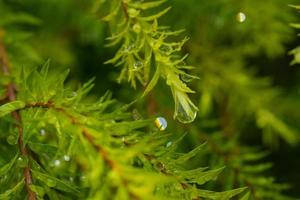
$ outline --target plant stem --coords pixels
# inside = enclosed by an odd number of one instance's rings
[[[20,114],[19,111],[15,111],[11,113],[16,122],[16,126],[18,130],[18,143],[20,152],[22,156],[28,157],[28,151],[27,147],[23,144],[23,136],[22,119]],[[10,73],[10,66],[8,56],[5,48],[1,40],[0,41],[0,63],[2,67],[2,71],[4,75],[9,75]],[[31,190],[30,186],[32,183],[32,179],[30,167],[29,162],[28,164],[24,169],[25,184],[28,195],[28,199],[31,200],[36,200],[36,196],[34,192]],[[7,99],[10,103],[11,102],[16,100],[16,92],[15,87],[13,83],[9,83],[6,87],[7,91]]]

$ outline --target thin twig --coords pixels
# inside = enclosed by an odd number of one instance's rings
[[[21,116],[18,111],[15,111],[11,113],[13,117],[16,121],[16,126],[18,130],[18,144],[21,155],[27,157],[29,156],[27,147],[23,144],[23,135],[22,120]],[[2,71],[4,75],[9,75],[10,71],[10,66],[8,56],[5,48],[0,37],[0,63],[2,67]],[[31,190],[30,185],[32,184],[32,180],[31,171],[29,163],[28,164],[24,169],[25,184],[28,195],[28,199],[31,200],[36,200],[36,196],[34,192]],[[9,83],[6,87],[7,91],[6,95],[9,102],[15,101],[16,99],[16,92],[15,87],[13,83]]]

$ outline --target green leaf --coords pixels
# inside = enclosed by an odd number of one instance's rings
[[[35,170],[32,170],[32,174],[34,177],[35,178],[41,181],[47,185],[47,186],[55,188],[59,190],[71,193],[79,193],[79,191],[77,187],[70,183],[65,181],[63,181],[59,179],[54,177],[47,174],[45,174]]]
[[[0,117],[4,117],[3,116],[19,109],[24,108],[26,104],[24,102],[20,101],[15,101],[8,103],[1,106],[0,107]]]
[[[240,188],[232,190],[221,192],[215,192],[204,190],[198,190],[198,196],[214,200],[227,200],[243,192],[247,187],[243,187],[245,188]]]
[[[211,170],[203,172],[198,172],[197,174],[193,174],[193,176],[190,176],[188,182],[200,184],[198,185],[201,185],[209,181],[214,180],[216,179],[218,175],[222,172],[225,167],[223,167],[218,169],[212,170]]]
[[[165,2],[167,1],[165,0],[157,0],[159,1],[154,1],[142,3],[138,3],[132,4],[132,7],[141,9],[145,10],[147,9],[154,8],[164,3]]]
[[[162,16],[168,12],[171,8],[172,7],[169,7],[165,9],[158,13],[157,14],[145,17],[140,17],[141,20],[148,21],[152,21]]]
[[[200,145],[194,149],[187,153],[182,155],[176,159],[176,162],[180,164],[181,164],[187,161],[196,155],[199,151],[203,149],[206,144],[207,143],[204,143]]]
[[[153,77],[147,86],[142,96],[144,97],[154,88],[158,81],[160,77],[160,67],[157,67],[156,71]]]
[[[248,200],[250,196],[250,192],[248,192],[239,200]]]
[[[20,191],[21,187],[22,189],[24,185],[24,179],[23,179],[12,188],[8,190],[1,194],[0,195],[0,199],[5,199],[3,200],[12,199],[12,197],[14,194],[15,196],[19,189]]]
[[[13,166],[15,162],[18,155],[17,154],[14,158],[5,165],[0,168],[0,177],[1,177],[7,173]]]

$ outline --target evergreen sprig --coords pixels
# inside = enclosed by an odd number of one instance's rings
[[[6,155],[2,157],[0,170],[1,182],[0,197],[4,199],[23,199],[27,196],[29,200],[46,198],[53,199],[195,199],[202,197],[209,199],[229,199],[246,190],[242,188],[221,193],[198,189],[200,185],[216,178],[222,169],[210,170],[203,168],[191,170],[185,170],[181,165],[193,157],[201,150],[201,146],[185,154],[174,152],[180,140],[165,146],[168,137],[151,126],[153,120],[142,120],[132,121],[130,113],[126,112],[128,106],[117,106],[108,93],[96,101],[85,99],[92,86],[92,80],[74,92],[63,85],[69,71],[53,74],[49,73],[49,61],[40,70],[36,69],[27,70],[23,68],[18,76],[14,78],[14,83],[9,82],[7,86],[7,96],[0,108],[2,134],[2,148],[5,148]],[[2,65],[4,76],[8,75],[8,59],[2,54],[5,61]]]
[[[121,82],[124,78],[128,80],[135,89],[137,79],[145,88],[143,96],[147,95],[154,87],[162,76],[165,79],[167,84],[171,89],[175,103],[175,108],[174,117],[183,123],[189,123],[194,120],[198,109],[189,98],[187,93],[195,93],[185,83],[197,78],[196,76],[188,74],[186,70],[194,68],[183,63],[188,55],[180,57],[180,52],[188,37],[178,41],[174,41],[171,39],[179,34],[183,31],[171,31],[167,26],[158,26],[158,19],[167,12],[170,8],[168,7],[157,13],[150,13],[151,9],[158,7],[166,1],[161,0],[145,2],[129,0],[116,0],[109,1],[110,13],[102,19],[109,22],[112,32],[111,36],[107,38],[110,42],[107,46],[119,45],[119,49],[113,58],[105,63],[111,63],[117,66],[123,66],[118,80]],[[154,75],[150,78],[151,71]]]

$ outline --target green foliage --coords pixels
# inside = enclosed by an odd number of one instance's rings
[[[171,9],[168,7],[157,13],[152,13],[148,11],[162,4],[166,0],[161,0],[146,2],[126,0],[115,0],[107,3],[110,8],[110,13],[102,19],[109,22],[112,32],[112,36],[106,39],[111,42],[107,46],[119,45],[118,50],[114,57],[107,61],[107,64],[111,63],[117,66],[122,66],[122,70],[118,79],[120,83],[124,78],[128,80],[135,89],[137,80],[146,87],[143,96],[147,95],[154,87],[157,83],[160,77],[164,78],[167,84],[171,89],[175,103],[175,108],[174,117],[183,123],[190,123],[196,118],[197,108],[192,102],[187,95],[187,93],[194,93],[185,83],[197,78],[196,76],[190,75],[185,71],[192,68],[184,63],[187,56],[180,56],[179,52],[181,51],[182,47],[188,39],[186,38],[178,42],[173,42],[171,38],[175,37],[183,31],[170,31],[168,27],[158,25],[158,19]],[[152,79],[150,77],[151,71],[154,71]]]
[[[287,2],[276,0],[209,1],[203,0],[103,0],[56,0],[34,1],[0,0],[0,152],[0,199],[115,199],[119,200],[160,199],[212,199],[238,199],[247,200],[268,199],[272,200],[293,199],[287,195],[291,187],[272,173],[277,166],[270,162],[271,155],[289,145],[296,149],[299,141],[299,119],[297,93],[293,90],[286,91],[284,87],[274,81],[264,66],[273,65],[286,51],[285,46],[295,35],[288,23],[295,20],[296,12],[286,6]],[[116,86],[110,84],[112,80],[127,81],[136,89],[141,85],[143,90],[130,91],[124,83]],[[159,114],[169,121],[162,128],[154,121]],[[197,107],[190,98],[188,93],[196,93],[198,100]],[[297,48],[289,52],[295,56],[293,64],[299,63]],[[99,97],[100,87],[113,90]],[[81,85],[81,79],[86,79],[85,74],[96,76]],[[172,31],[186,27],[185,35],[190,35],[192,39],[182,38],[184,30]],[[121,103],[123,93],[131,103]],[[180,124],[172,120],[172,114],[179,122],[192,124]],[[106,64],[122,68],[114,70]],[[289,174],[289,170],[282,170],[283,175]],[[293,23],[292,27],[299,28],[298,23]],[[173,97],[175,111],[170,102]],[[71,66],[71,75],[66,66]],[[199,117],[195,120],[198,109]],[[105,59],[106,66],[101,65]]]

